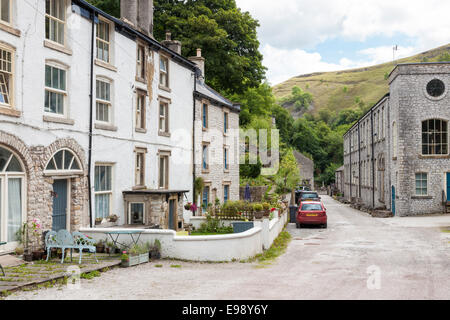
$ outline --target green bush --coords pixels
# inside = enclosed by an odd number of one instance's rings
[[[223,221],[222,223],[218,217],[213,217],[209,215],[206,216],[207,220],[207,221],[201,224],[199,229],[195,232],[202,233],[233,233],[233,229],[231,226],[225,227]]]
[[[258,203],[254,204],[253,207],[254,211],[259,212],[263,210],[263,205]]]

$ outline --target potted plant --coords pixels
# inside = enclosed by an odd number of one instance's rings
[[[96,244],[96,252],[99,253],[104,253],[105,249],[105,241],[103,240],[99,240]]]
[[[103,219],[101,218],[96,218],[95,221],[95,225],[100,225],[101,224]]]
[[[114,223],[117,222],[117,221],[119,217],[117,215],[113,214],[113,215],[108,216],[107,220],[110,222]]]
[[[262,204],[264,212],[264,216],[269,216],[270,214],[270,207],[271,209],[270,203],[266,202],[265,202]]]
[[[40,246],[41,224],[40,220],[36,218],[34,218],[31,223],[31,228],[32,234],[35,239],[35,241],[33,245],[32,254],[32,259],[35,260],[41,260],[45,252],[44,251]]]
[[[255,218],[258,219],[262,219],[264,215],[263,206],[262,204],[258,203],[256,204],[254,204],[253,209],[255,213]]]
[[[129,252],[125,251],[122,252],[121,261],[121,265],[124,267],[129,267],[131,266],[149,262],[149,252],[148,245],[134,245],[130,250]]]
[[[111,253],[115,253],[114,243],[110,241],[106,241],[106,253],[111,254]]]
[[[161,258],[161,242],[157,239],[155,239],[154,243],[150,248],[149,254],[151,259],[155,259],[157,260]]]
[[[188,203],[184,205],[185,210],[189,210],[188,211],[191,209],[192,205],[191,201],[190,203],[189,201]]]

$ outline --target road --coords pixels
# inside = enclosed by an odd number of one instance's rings
[[[29,292],[21,292],[8,297],[8,299],[171,299],[179,300],[216,299],[279,299],[284,300],[303,299],[450,299],[450,243],[438,227],[406,227],[389,219],[375,219],[325,196],[323,200],[328,210],[328,229],[311,228],[297,229],[292,223],[287,227],[293,238],[286,253],[269,266],[262,266],[257,263],[228,263],[216,264],[163,261],[126,269],[115,269],[92,280],[82,280],[81,289],[53,288]],[[161,269],[154,266],[158,263],[162,264]],[[176,264],[181,268],[170,267]]]

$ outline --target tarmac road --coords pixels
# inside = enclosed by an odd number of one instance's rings
[[[294,236],[286,253],[270,265],[261,267],[258,263],[230,263],[216,264],[163,261],[125,269],[115,269],[92,280],[82,280],[81,289],[53,288],[30,292],[22,292],[11,295],[7,299],[171,299],[179,300],[214,299],[269,299],[293,300],[314,299],[450,299],[450,241],[441,230],[435,227],[405,226],[392,219],[376,219],[333,200],[329,197],[323,196],[324,203],[328,210],[328,229],[312,228],[296,229],[295,224],[288,224],[288,231]],[[162,264],[163,268],[156,268],[154,264]],[[174,268],[170,265],[181,265],[181,268]]]

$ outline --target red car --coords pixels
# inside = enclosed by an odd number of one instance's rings
[[[327,228],[327,220],[326,209],[322,203],[318,201],[311,201],[307,202],[301,202],[297,213],[296,224],[297,228],[301,228],[302,225],[320,225],[324,228]]]

